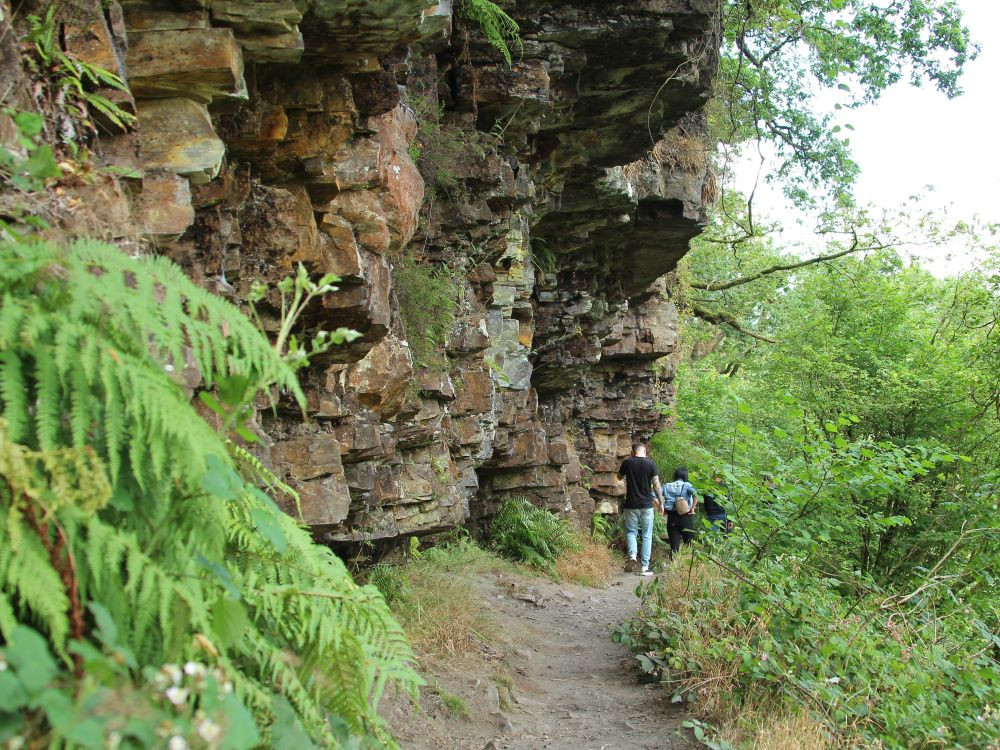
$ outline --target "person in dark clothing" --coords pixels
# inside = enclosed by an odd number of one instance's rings
[[[626,482],[626,495],[621,507],[625,523],[628,560],[625,569],[630,572],[640,572],[644,575],[652,575],[649,566],[652,548],[652,539],[654,515],[654,505],[657,510],[662,509],[663,495],[659,478],[659,471],[654,461],[646,456],[646,446],[641,443],[634,443],[632,447],[632,455],[623,461],[618,471],[618,478]],[[637,560],[638,549],[637,534],[642,536],[641,560]],[[640,571],[634,570],[641,565]]]
[[[665,496],[664,511],[667,516],[667,526],[672,556],[679,551],[682,544],[689,544],[693,539],[695,534],[694,525],[694,516],[697,505],[697,497],[693,486],[688,480],[688,470],[684,467],[679,467],[675,469],[673,481],[663,486],[663,491]]]
[[[711,524],[713,531],[718,532],[728,533],[728,526],[727,513],[725,507],[716,501],[716,496],[706,493],[702,496],[704,513]]]

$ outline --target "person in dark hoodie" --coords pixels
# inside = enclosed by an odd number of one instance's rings
[[[717,501],[715,495],[708,493],[704,493],[702,497],[703,503],[702,507],[708,520],[711,524],[713,531],[717,532],[728,533],[728,528],[729,530],[726,508]]]

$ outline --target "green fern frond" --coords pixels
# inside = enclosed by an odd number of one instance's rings
[[[517,47],[519,51],[523,51],[523,45],[520,34],[520,28],[516,21],[512,18],[501,8],[490,0],[461,0],[458,8],[459,16],[474,22],[479,25],[488,42],[500,51],[509,67],[512,63],[511,47]]]
[[[64,654],[70,619],[64,575],[72,575],[81,601],[101,603],[142,668],[199,657],[211,660],[231,681],[264,735],[275,716],[275,701],[290,707],[315,743],[338,746],[326,717],[333,714],[359,739],[374,745],[395,746],[378,712],[378,702],[388,683],[414,694],[419,683],[409,642],[376,589],[356,586],[343,563],[262,492],[296,494],[247,450],[229,444],[204,421],[170,371],[190,364],[198,369],[207,388],[231,376],[248,377],[252,393],[275,387],[303,400],[294,373],[238,309],[193,284],[167,258],[135,259],[101,243],[79,242],[64,250],[48,244],[0,243],[0,473],[8,481],[0,483],[0,632],[5,634],[26,618],[43,631],[58,653]],[[246,616],[239,639],[218,631],[212,608],[223,598],[235,599]],[[42,538],[70,546],[51,559]],[[23,520],[37,509],[41,532]],[[75,565],[70,572],[51,561],[70,557]]]

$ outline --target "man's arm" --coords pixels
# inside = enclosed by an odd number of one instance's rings
[[[664,498],[661,484],[658,475],[654,475],[652,481],[653,488],[656,496],[656,505],[658,510],[663,511],[664,503]]]

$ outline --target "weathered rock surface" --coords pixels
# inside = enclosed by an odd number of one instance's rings
[[[305,329],[352,327],[363,336],[324,355],[302,374],[309,421],[292,408],[258,415],[270,441],[260,455],[302,498],[285,504],[334,544],[437,531],[486,518],[503,498],[517,494],[568,515],[610,510],[623,490],[614,474],[633,437],[648,437],[664,424],[658,404],[671,401],[677,319],[666,280],[704,220],[703,194],[712,178],[704,162],[675,165],[651,147],[683,121],[684,133],[697,135],[717,62],[716,2],[709,0],[630,0],[610,6],[585,0],[511,0],[503,5],[521,25],[523,46],[510,68],[479,31],[454,16],[454,3],[423,0],[275,0],[271,2],[113,0],[97,9],[94,24],[74,26],[65,37],[79,55],[122,73],[139,116],[135,132],[104,139],[100,150],[106,162],[140,169],[133,209],[135,227],[206,286],[240,303],[255,281],[278,282],[302,262],[312,274],[337,273],[343,280],[304,316]],[[447,371],[417,368],[400,314],[393,270],[403,254],[449,270],[456,282],[456,322],[446,342]],[[276,312],[264,310],[265,327],[275,328]],[[0,81],[18,78],[4,67]],[[0,60],[12,54],[0,41]]]

